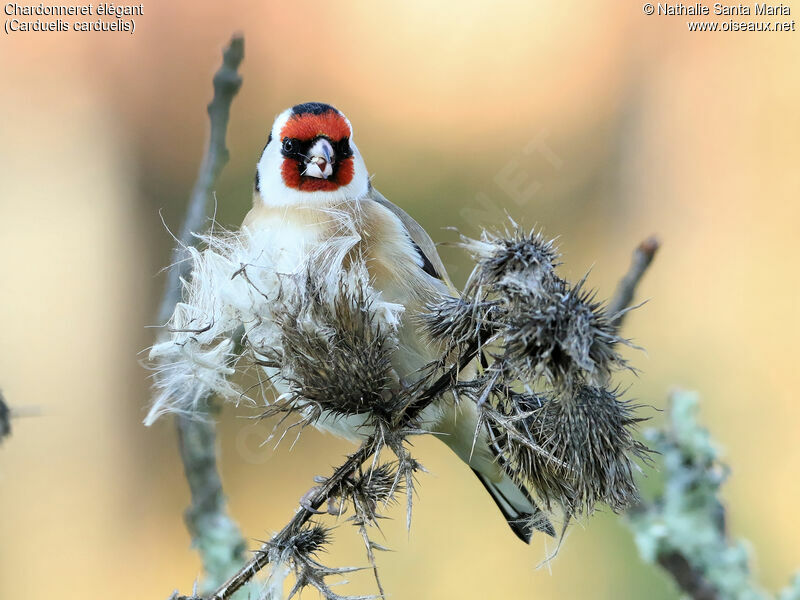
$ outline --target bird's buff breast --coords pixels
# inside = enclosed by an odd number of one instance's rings
[[[381,293],[386,301],[402,304],[408,312],[416,312],[439,292],[432,287],[426,274],[421,270],[417,253],[398,219],[388,210],[372,201],[357,201],[328,206],[306,206],[276,207],[259,204],[253,207],[242,224],[249,232],[254,244],[270,244],[270,254],[279,261],[275,268],[287,273],[296,272],[304,267],[310,259],[342,264],[341,268],[348,268],[352,260],[363,260],[367,266],[372,286]],[[338,255],[334,252],[321,253],[319,249],[327,247],[344,249]]]
[[[304,265],[308,257],[309,249],[320,243],[324,229],[312,215],[294,210],[282,209],[261,209],[253,208],[245,218],[242,228],[247,230],[254,255],[259,253],[259,246],[269,245],[269,257],[275,262],[272,266],[277,272],[294,273]]]

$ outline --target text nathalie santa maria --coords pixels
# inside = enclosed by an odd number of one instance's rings
[[[712,5],[700,3],[689,4],[679,3],[657,3],[656,10],[657,15],[678,16],[704,16],[708,15],[723,16],[787,16],[792,14],[789,6],[782,4],[755,3],[751,5],[745,4],[726,4],[717,2]]]

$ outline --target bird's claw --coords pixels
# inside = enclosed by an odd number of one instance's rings
[[[315,486],[305,493],[301,498],[299,502],[301,508],[315,515],[322,515],[327,514],[335,516],[338,516],[344,513],[346,509],[343,502],[337,502],[337,497],[329,497],[327,501],[327,506],[326,510],[321,510],[314,508],[313,504],[316,495],[321,488],[321,486]]]
[[[305,493],[301,498],[299,502],[300,506],[305,510],[313,514],[320,515],[325,514],[329,511],[321,511],[313,507],[312,503],[316,495],[320,488],[319,486],[315,486]]]

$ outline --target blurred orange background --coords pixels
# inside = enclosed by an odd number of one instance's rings
[[[218,221],[235,227],[249,207],[254,167],[275,113],[301,101],[331,102],[348,115],[377,187],[419,220],[438,242],[455,240],[447,225],[473,235],[479,225],[501,225],[505,214],[560,238],[566,276],[576,279],[592,266],[590,282],[608,297],[638,241],[656,232],[665,244],[639,291],[649,302],[630,317],[625,332],[648,350],[629,354],[643,374],[630,381],[630,396],[663,409],[671,386],[694,388],[702,395],[702,418],[725,449],[734,474],[725,488],[732,535],[751,540],[758,575],[769,589],[781,588],[800,565],[800,522],[795,518],[800,490],[800,408],[795,396],[798,321],[800,70],[800,33],[688,33],[684,17],[646,17],[639,2],[440,2],[294,4],[239,1],[219,3],[164,0],[145,2],[134,33],[19,33],[0,37],[0,316],[0,386],[14,409],[39,416],[18,419],[0,450],[0,597],[25,599],[106,597],[165,599],[175,587],[188,593],[200,567],[181,518],[189,497],[169,420],[147,430],[141,423],[148,398],[148,376],[137,353],[150,345],[171,242],[158,216],[177,229],[203,149],[211,75],[233,30],[245,34],[244,85],[233,106],[228,143],[232,158],[217,187]],[[599,514],[573,527],[558,558],[543,570],[534,568],[546,554],[541,541],[528,549],[513,538],[478,481],[435,440],[419,439],[415,454],[431,472],[421,477],[412,533],[404,532],[402,507],[384,527],[392,553],[379,556],[385,586],[394,598],[678,598],[677,590],[655,568],[641,563],[625,525],[615,515]],[[308,430],[294,449],[257,446],[270,430],[227,408],[220,433],[222,471],[231,511],[250,540],[266,538],[290,517],[301,495],[349,449],[347,444]],[[336,565],[365,564],[360,538],[342,524],[326,562]],[[460,283],[469,265],[458,249],[443,247],[442,256]],[[367,575],[341,590],[373,592]]]

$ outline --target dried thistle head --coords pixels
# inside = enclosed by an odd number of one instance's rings
[[[427,305],[426,312],[418,317],[423,329],[432,340],[442,343],[442,363],[455,351],[463,351],[471,346],[480,347],[492,340],[494,332],[494,323],[495,317],[501,309],[498,300],[470,298],[466,296],[462,298],[445,297]]]
[[[547,293],[557,280],[554,272],[558,256],[553,242],[545,239],[542,234],[534,231],[527,232],[512,222],[511,229],[500,235],[483,231],[480,239],[473,239],[462,236],[462,245],[469,250],[476,259],[477,263],[460,298],[444,298],[428,306],[426,314],[420,319],[425,330],[431,338],[444,343],[445,355],[470,346],[479,347],[491,341],[504,317],[519,295],[535,299]]]
[[[353,504],[356,515],[355,519],[361,523],[373,524],[378,517],[377,509],[381,506],[392,501],[397,490],[396,481],[397,475],[394,464],[384,463],[373,467],[355,477],[344,481],[339,496],[344,502],[348,500]]]
[[[273,566],[273,570],[283,571],[282,576],[288,567],[293,570],[296,578],[295,584],[286,598],[293,598],[305,587],[315,587],[326,600],[366,600],[373,596],[344,596],[334,593],[326,580],[330,576],[347,574],[361,569],[354,567],[333,568],[325,566],[316,559],[317,555],[324,550],[331,540],[330,529],[318,524],[312,524],[284,536],[277,536],[267,543],[262,551],[268,553],[269,561]]]
[[[291,554],[295,557],[307,557],[316,556],[331,540],[330,529],[318,524],[303,528],[293,536],[289,541],[285,542],[286,547],[291,549]]]
[[[512,221],[511,228],[500,235],[483,231],[480,240],[462,238],[462,244],[477,260],[476,268],[471,277],[471,283],[481,286],[489,286],[492,290],[509,294],[530,294],[537,295],[549,287],[549,281],[554,275],[554,270],[557,265],[558,253],[552,240],[546,240],[540,232],[524,230]]]
[[[372,504],[377,504],[386,502],[390,500],[396,490],[395,482],[396,476],[395,466],[390,463],[384,463],[361,474],[352,482],[352,493],[368,501]]]
[[[573,287],[559,280],[547,294],[538,298],[519,298],[508,313],[504,323],[505,359],[510,368],[517,371],[522,379],[533,380],[542,377],[548,384],[564,389],[569,389],[583,381],[600,385],[607,382],[613,370],[627,366],[617,349],[618,345],[627,341],[619,337],[601,302],[596,301],[594,292],[584,288],[583,280]]]
[[[632,416],[636,406],[619,400],[616,392],[602,388],[582,385],[572,395],[547,399],[538,407],[522,406],[521,410],[532,408],[515,428],[530,437],[538,452],[531,452],[530,447],[511,439],[503,450],[518,467],[520,477],[533,483],[543,498],[556,500],[571,513],[591,513],[597,503],[605,503],[618,513],[639,500],[633,473],[637,468],[634,459],[647,460],[649,449],[634,437],[635,427],[642,419]]]
[[[476,336],[481,327],[478,308],[474,303],[469,302],[464,299],[447,296],[427,305],[425,313],[420,316],[421,323],[430,337],[440,340],[469,340]]]
[[[283,403],[278,403],[271,412],[301,409],[317,418],[325,411],[335,417],[367,414],[390,415],[397,406],[398,400],[392,390],[396,379],[390,363],[397,344],[393,321],[385,319],[385,306],[378,302],[363,280],[356,279],[338,288],[334,296],[329,298],[315,285],[313,275],[308,275],[303,288],[286,300],[284,309],[276,312],[275,320],[280,332],[280,345],[276,348],[259,349],[258,353],[267,357],[264,363],[279,369],[281,377],[289,383],[290,393]]]
[[[313,523],[294,531],[276,536],[264,544],[261,552],[267,552],[271,563],[276,565],[281,564],[292,564],[298,562],[304,562],[317,556],[331,541],[330,529],[318,523]]]
[[[379,592],[381,598],[386,596],[379,577],[375,555],[375,551],[384,551],[388,549],[370,538],[368,527],[378,527],[378,520],[383,517],[379,512],[380,507],[385,505],[394,500],[397,489],[396,482],[397,475],[393,465],[388,463],[377,465],[373,464],[368,470],[342,482],[338,495],[343,504],[348,501],[352,504],[355,514],[348,519],[353,525],[357,527],[364,543],[368,559],[372,569]]]
[[[427,472],[424,466],[412,456],[407,447],[410,436],[430,433],[425,428],[408,426],[395,427],[380,423],[378,429],[377,436],[379,443],[389,448],[396,457],[396,462],[391,464],[394,474],[394,478],[388,495],[393,498],[395,493],[404,489],[406,496],[406,526],[410,530],[412,517],[413,501],[416,488],[416,474],[420,472]]]
[[[480,403],[480,422],[485,424],[491,444],[500,463],[509,475],[522,485],[536,491],[547,510],[553,510],[553,505],[568,506],[574,496],[574,490],[567,478],[558,476],[566,465],[553,455],[552,448],[542,443],[540,432],[534,425],[533,420],[545,404],[551,401],[547,396],[535,394],[519,394],[507,389],[494,391],[495,402]]]

